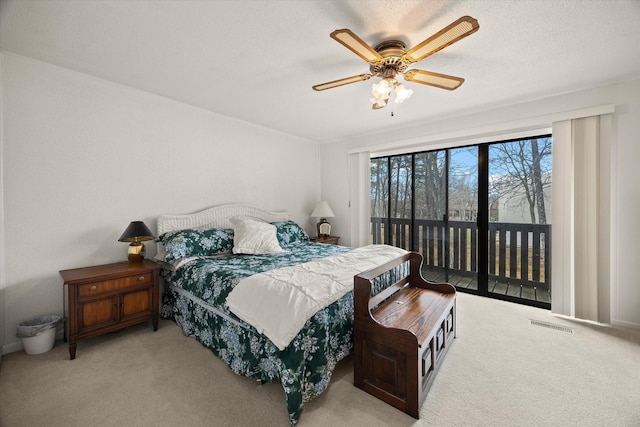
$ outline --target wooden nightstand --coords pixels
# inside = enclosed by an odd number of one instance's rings
[[[161,266],[149,259],[139,263],[122,262],[60,271],[66,290],[64,297],[64,308],[66,321],[65,334],[65,342],[68,338],[70,359],[74,360],[78,341],[121,329],[132,325],[151,320],[155,332],[158,328],[159,310],[159,273]]]
[[[311,241],[318,242],[316,243],[321,243],[332,244],[337,245],[340,238],[339,236],[318,236],[311,238]]]

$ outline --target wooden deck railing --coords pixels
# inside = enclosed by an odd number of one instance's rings
[[[385,242],[385,232],[386,218],[371,218],[371,243],[386,243],[403,248],[420,252],[424,257],[423,266],[435,269],[444,269],[447,264],[451,273],[466,276],[474,276],[477,272],[477,260],[478,242],[485,239],[479,239],[476,222],[460,221],[449,221],[448,231],[444,228],[444,221],[415,219],[415,227],[411,231],[411,219],[392,218],[390,222],[391,232],[391,242]],[[527,286],[549,291],[551,282],[551,225],[512,223],[490,223],[488,240],[489,260],[489,279]],[[415,248],[411,248],[411,232],[414,233]],[[445,250],[448,245],[449,251],[448,256]]]

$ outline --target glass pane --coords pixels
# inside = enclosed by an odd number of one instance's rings
[[[411,228],[411,216],[412,190],[411,186],[412,178],[412,155],[403,155],[390,157],[391,184],[390,189],[390,209],[391,239],[389,243],[394,246],[410,250]]]
[[[478,209],[478,146],[457,148],[449,150],[449,177],[448,226],[449,249],[448,254],[449,281],[457,287],[478,290],[477,273],[478,239],[477,217]]]
[[[497,293],[539,302],[550,303],[550,262],[552,158],[552,138],[548,136],[491,145],[489,149],[489,292]]]
[[[370,165],[371,165],[370,197],[371,201],[371,219],[370,228],[371,226],[370,241],[373,244],[378,244],[385,243],[385,228],[388,212],[388,200],[389,196],[388,191],[389,186],[388,177],[388,157],[371,159]]]
[[[416,240],[417,251],[423,255],[423,276],[429,280],[439,282],[446,281],[445,263],[445,225],[444,216],[446,212],[446,151],[436,151],[416,154],[415,161],[415,222],[417,239]]]

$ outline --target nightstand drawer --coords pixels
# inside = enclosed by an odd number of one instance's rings
[[[146,273],[138,274],[121,278],[85,284],[78,286],[78,293],[79,297],[92,296],[127,288],[140,285],[151,284],[152,282],[152,275],[151,271]]]

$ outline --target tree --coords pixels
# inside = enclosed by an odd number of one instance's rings
[[[404,155],[402,156],[395,156],[391,157],[391,217],[394,218],[410,218],[411,214],[411,207],[412,197],[411,190],[412,168],[412,162],[411,155]]]
[[[495,192],[494,197],[503,198],[510,200],[521,197],[526,201],[531,223],[546,224],[545,191],[551,186],[551,158],[552,142],[550,137],[528,139],[491,145],[490,160],[492,179],[492,187]]]
[[[447,193],[449,198],[450,218],[471,221],[476,219],[478,194],[476,147],[465,147],[454,149],[378,158],[371,161],[371,217],[410,218],[413,200],[415,202],[416,218],[441,220],[445,210]],[[520,140],[490,145],[490,160],[491,176],[489,202],[491,221],[499,221],[499,205],[506,200],[523,205],[532,223],[547,224],[546,197],[551,184],[551,154],[552,142],[550,137]],[[450,156],[448,179],[449,188],[446,192],[446,155]],[[415,195],[411,186],[412,175],[415,182]]]
[[[477,217],[478,193],[478,147],[463,147],[449,150],[450,155],[449,168],[449,219],[463,221],[475,221]]]
[[[441,219],[444,212],[445,202],[445,194],[444,187],[446,183],[445,178],[445,161],[444,152],[424,152],[416,155],[415,167],[416,195],[416,217],[424,219]]]
[[[371,216],[379,218],[387,216],[388,196],[388,189],[389,185],[388,176],[388,158],[371,159],[371,183],[370,187],[371,195]]]

